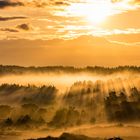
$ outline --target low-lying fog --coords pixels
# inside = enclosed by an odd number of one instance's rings
[[[28,85],[28,84],[33,85],[39,86],[46,85],[52,85],[59,89],[60,91],[64,91],[76,82],[90,81],[94,82],[98,81],[102,81],[106,83],[111,86],[113,84],[117,87],[119,83],[120,82],[116,82],[120,80],[123,82],[124,86],[127,86],[128,84],[131,86],[137,85],[140,80],[140,75],[136,73],[122,72],[124,73],[117,73],[109,75],[104,75],[93,73],[92,74],[90,73],[71,74],[63,73],[58,74],[56,73],[48,73],[50,74],[44,73],[40,74],[32,73],[17,75],[9,75],[1,76],[0,79],[0,84],[6,83],[11,84]]]
[[[102,140],[106,137],[120,136],[127,140],[136,140],[140,139],[140,133],[139,135],[140,127],[140,77],[139,73],[133,72],[127,72],[108,74],[101,74],[84,72],[78,73],[53,73],[37,73],[11,74],[1,75],[0,78],[0,140],[20,140],[24,139],[41,137],[45,137],[49,135],[55,136],[59,136],[61,133],[66,132],[86,135],[92,137],[101,137],[97,140]]]

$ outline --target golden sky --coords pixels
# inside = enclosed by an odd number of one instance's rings
[[[81,66],[94,65],[107,66],[130,65],[140,65],[140,0],[0,0],[0,64],[25,65],[25,66],[32,65],[68,65]]]

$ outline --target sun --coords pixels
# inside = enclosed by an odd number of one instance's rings
[[[69,6],[67,9],[68,14],[74,16],[85,18],[89,23],[95,24],[99,24],[106,20],[106,18],[112,14],[111,11],[112,13],[112,8],[111,3],[107,2],[97,2],[99,1],[92,3],[89,2],[85,3],[75,3]]]
[[[92,4],[92,6],[88,6],[87,9],[87,13],[86,11],[85,17],[88,21],[92,23],[97,24],[104,22],[110,14],[111,12],[111,7],[110,9],[109,5],[104,5],[106,4],[103,5],[99,4],[101,5],[96,4],[95,6],[94,4],[94,8]]]

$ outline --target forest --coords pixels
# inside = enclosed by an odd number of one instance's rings
[[[92,67],[81,68],[67,67],[30,67],[6,66],[0,66],[0,131],[3,136],[4,133],[13,132],[33,131],[44,132],[44,130],[50,131],[52,130],[65,132],[67,130],[76,128],[84,130],[83,126],[97,127],[101,127],[109,128],[114,127],[117,129],[121,129],[132,126],[137,128],[137,132],[139,130],[140,116],[140,79],[139,75],[140,69],[139,67],[120,67],[114,68]],[[60,135],[54,138],[62,140]],[[65,136],[71,137],[71,133]],[[48,140],[48,136],[46,139]]]
[[[14,84],[13,85],[5,84],[0,85],[0,97],[3,102],[0,106],[0,123],[1,127],[19,127],[28,128],[28,129],[44,125],[51,127],[55,127],[57,128],[64,127],[68,127],[85,124],[93,124],[105,122],[110,122],[108,123],[114,122],[121,123],[140,122],[140,91],[135,87],[129,89],[129,95],[127,95],[125,89],[123,89],[118,93],[115,91],[111,91],[104,95],[101,90],[101,83],[93,83],[90,81],[86,82],[80,82],[74,83],[66,93],[58,96],[59,91],[56,87],[52,86],[45,86],[38,87],[34,85],[22,86]]]

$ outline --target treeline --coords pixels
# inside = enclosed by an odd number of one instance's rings
[[[13,84],[13,85],[4,84],[0,86],[0,127],[8,126],[15,127],[21,126],[19,127],[36,127],[41,125],[45,125],[49,127],[53,127],[58,128],[75,126],[85,124],[93,124],[105,122],[127,123],[134,122],[140,122],[140,91],[138,87],[133,86],[126,89],[123,86],[119,91],[109,90],[106,94],[103,89],[103,83],[100,81],[95,82],[87,81],[82,82],[77,82],[72,85],[64,94],[57,94],[58,90],[52,86],[41,86],[39,87],[31,85],[25,86],[17,85]],[[6,106],[6,100],[8,104]]]
[[[84,121],[85,122],[94,123],[103,121],[112,122],[133,122],[140,121],[140,91],[138,87],[133,86],[126,89],[122,86],[119,91],[111,90],[109,90],[106,94],[105,91],[101,88],[103,88],[103,83],[100,81],[93,83],[89,81],[87,82],[78,82],[72,85],[70,89],[68,90],[63,98],[65,105],[74,107],[75,111],[77,108],[79,112],[79,114],[83,113],[83,117],[80,117],[80,115],[77,115],[78,119],[79,118],[78,122],[83,123],[83,119]]]
[[[3,84],[1,85],[0,86],[0,129],[15,128],[27,129],[36,128],[43,125],[43,126],[47,124],[50,120],[50,119],[55,112],[57,108],[56,107],[54,108],[55,104],[57,107],[56,98],[58,90],[53,86],[47,86],[45,85],[41,86],[29,85],[25,86],[16,84],[8,85],[10,84]]]
[[[0,85],[0,99],[1,103],[16,104],[28,103],[32,103],[42,105],[52,104],[55,100],[56,95],[58,91],[55,86],[47,86],[45,85],[41,86],[29,85],[25,86],[16,84],[10,84],[12,85],[7,84],[4,84]]]
[[[110,121],[123,122],[133,122],[138,121],[139,123],[140,119],[140,91],[138,91],[138,89],[134,87],[135,88],[131,88],[130,93],[130,94],[128,97],[125,92],[120,92],[120,93],[118,96],[115,91],[109,93],[108,97],[106,98],[105,99],[105,108],[108,120]]]
[[[46,108],[43,108],[38,106],[34,104],[24,104],[17,107],[12,107],[8,105],[0,105],[0,129],[12,128],[15,127],[15,128],[28,129],[35,128],[46,124],[46,116],[48,113]]]
[[[134,66],[125,66],[111,67],[113,68],[109,67],[105,67],[95,66],[94,67],[88,66],[84,68],[78,68],[71,66],[54,66],[38,67],[33,66],[29,67],[13,66],[8,66],[0,65],[0,75],[7,74],[21,74],[33,72],[36,73],[40,73],[53,72],[62,73],[60,72],[71,73],[88,72],[94,73],[105,74],[111,74],[117,72],[129,71],[132,72],[140,72],[140,67]]]

